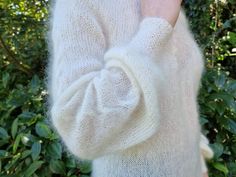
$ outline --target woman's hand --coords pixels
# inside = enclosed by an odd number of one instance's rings
[[[141,6],[142,16],[144,17],[148,17],[152,16],[156,17],[160,17],[164,18],[174,27],[179,15],[182,0],[141,0]]]
[[[203,174],[203,177],[209,177],[207,172]]]

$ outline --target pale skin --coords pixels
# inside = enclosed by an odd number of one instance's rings
[[[141,0],[141,9],[142,17],[161,17],[165,19],[174,27],[178,18],[180,11],[182,0]],[[208,173],[207,172],[203,174],[203,177],[208,177]]]

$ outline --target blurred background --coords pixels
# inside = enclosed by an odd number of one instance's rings
[[[47,119],[45,105],[47,93],[44,82],[45,72],[45,66],[48,54],[46,40],[46,33],[48,29],[47,21],[50,14],[50,1],[46,0],[0,0],[0,78],[1,82],[0,87],[0,177],[89,177],[91,173],[91,161],[80,161],[67,152],[61,143],[57,134],[51,129]],[[200,120],[204,134],[208,138],[215,153],[215,157],[207,162],[210,177],[236,177],[236,79],[236,0],[185,0],[183,5],[196,40],[204,52],[206,69],[203,76],[200,92],[198,97],[200,108]]]

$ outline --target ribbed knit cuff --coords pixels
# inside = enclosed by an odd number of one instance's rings
[[[136,34],[133,38],[128,45],[128,47],[133,48],[131,49],[136,50],[140,53],[151,56],[155,56],[156,52],[157,52],[162,49],[160,48],[165,45],[169,39],[172,33],[173,29],[172,25],[165,19],[161,17],[144,17],[140,23],[139,28]]]

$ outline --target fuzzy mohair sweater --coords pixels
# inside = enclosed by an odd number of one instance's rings
[[[182,8],[176,24],[173,28],[168,21],[160,17],[141,17],[140,0],[58,0],[53,3],[51,8],[50,29],[48,34],[50,54],[46,71],[47,75],[46,81],[49,94],[48,101],[49,118],[53,127],[59,135],[67,150],[82,160],[92,160],[92,177],[202,177],[204,172],[208,170],[205,160],[213,157],[213,151],[209,145],[209,141],[201,132],[197,99],[202,74],[204,70],[204,61],[202,52],[196,42],[189,28],[188,21]]]

